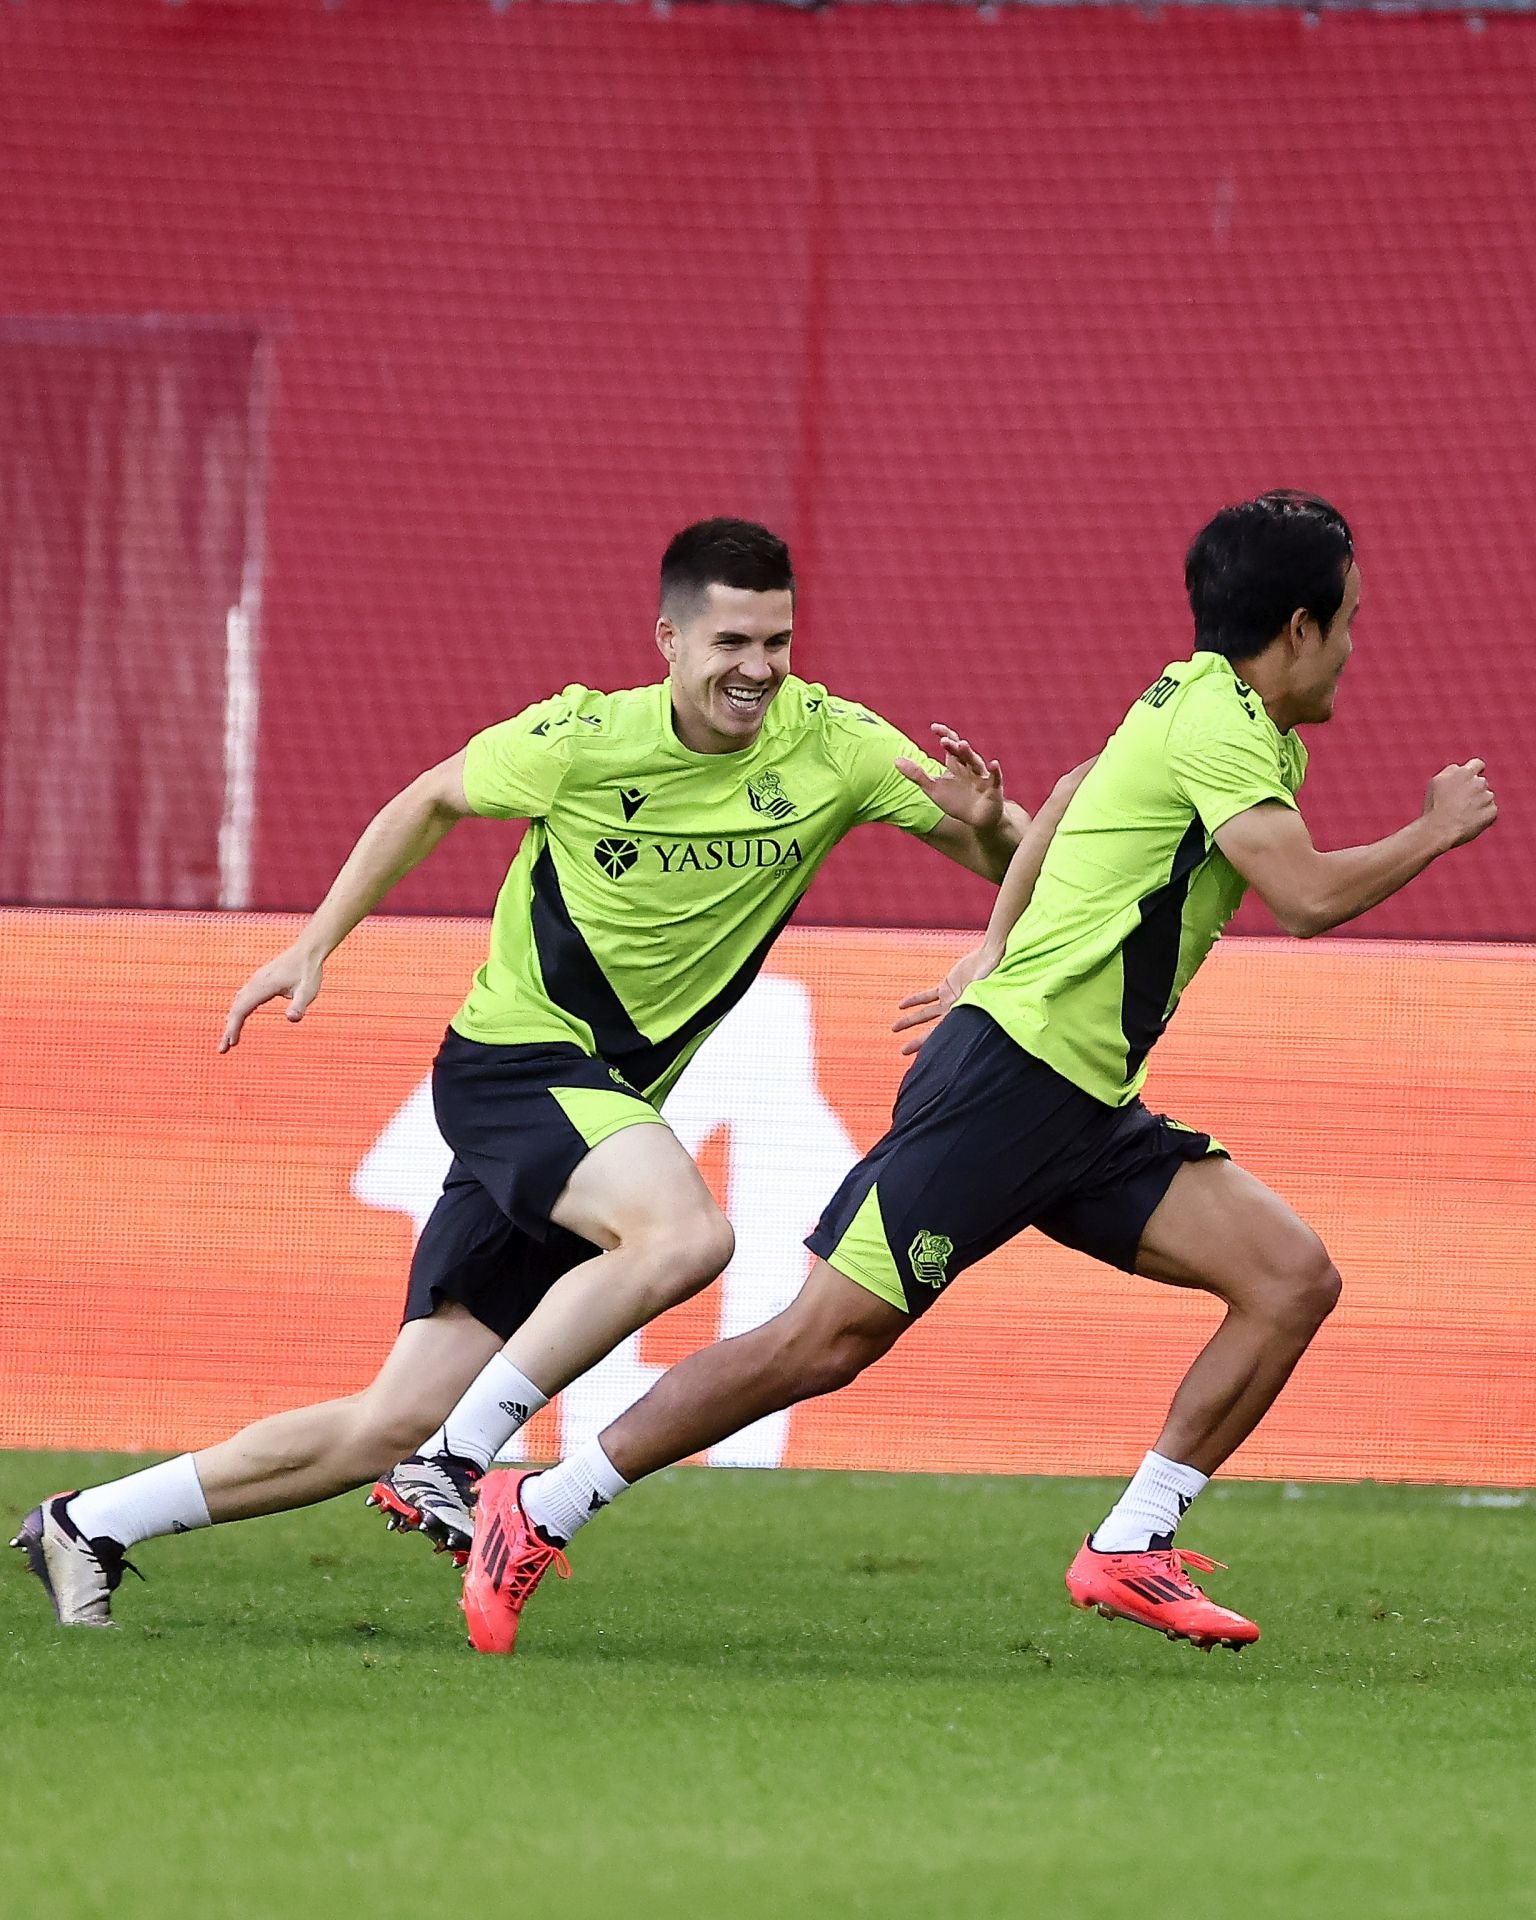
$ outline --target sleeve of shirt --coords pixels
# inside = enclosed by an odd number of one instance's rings
[[[571,696],[579,688],[565,691],[475,735],[465,749],[464,783],[466,797],[475,815],[502,819],[533,819],[547,816],[569,767],[573,726],[578,703]]]
[[[1192,806],[1210,835],[1241,812],[1267,801],[1276,801],[1294,809],[1297,803],[1284,778],[1273,732],[1246,714],[1237,700],[1205,701],[1176,717],[1168,736],[1169,767],[1177,789]]]
[[[854,788],[858,823],[887,823],[917,835],[927,835],[944,816],[942,809],[893,765],[898,757],[910,758],[935,777],[944,770],[890,723],[855,703],[839,702],[839,716],[849,750],[847,763]]]

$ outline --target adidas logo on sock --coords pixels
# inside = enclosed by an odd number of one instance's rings
[[[530,1409],[524,1404],[511,1401],[503,1401],[497,1403],[501,1411],[515,1420],[519,1426],[526,1423],[530,1416]]]

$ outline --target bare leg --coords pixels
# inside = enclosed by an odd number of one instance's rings
[[[818,1259],[797,1299],[779,1315],[753,1331],[705,1349],[680,1362],[601,1435],[601,1447],[619,1474],[630,1482],[714,1445],[755,1420],[799,1401],[842,1388],[889,1349],[910,1323],[910,1318]]]
[[[357,1395],[272,1416],[193,1456],[211,1519],[217,1523],[306,1506],[366,1483],[393,1466],[439,1424],[470,1382],[500,1346],[498,1336],[457,1303],[447,1302],[428,1318],[405,1325],[373,1383]]]
[[[1227,1316],[1181,1383],[1157,1450],[1210,1474],[1266,1412],[1337,1297],[1339,1281],[1319,1240],[1277,1196],[1229,1161],[1215,1159],[1182,1167],[1143,1236],[1137,1270],[1170,1284],[1203,1287],[1227,1301]],[[678,1364],[600,1436],[603,1452],[628,1482],[714,1445],[756,1418],[845,1385],[893,1344],[910,1322],[907,1316],[817,1259],[801,1293],[786,1311],[752,1332],[703,1350]]]
[[[1136,1271],[1166,1283],[1210,1291],[1227,1304],[1227,1315],[1185,1375],[1172,1403],[1155,1451],[1211,1476],[1266,1414],[1339,1296],[1340,1279],[1317,1235],[1282,1200],[1250,1174],[1226,1160],[1212,1159],[1182,1166],[1142,1236]]]
[[[505,1346],[506,1357],[550,1398],[664,1310],[692,1296],[719,1276],[734,1252],[733,1233],[692,1160],[668,1128],[643,1123],[611,1136],[584,1156],[550,1213],[556,1224],[608,1250],[562,1276]]]

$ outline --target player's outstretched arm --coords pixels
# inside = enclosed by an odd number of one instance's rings
[[[219,1045],[221,1054],[236,1045],[245,1021],[257,1007],[279,996],[288,999],[287,1019],[298,1022],[321,989],[323,963],[349,933],[403,877],[423,861],[457,821],[472,812],[464,791],[464,755],[462,751],[420,776],[385,805],[365,829],[317,910],[293,945],[253,974],[234,998]]]
[[[1030,815],[1005,797],[1000,762],[984,760],[971,744],[945,723],[933,723],[931,730],[944,757],[944,771],[932,775],[918,762],[902,756],[895,761],[897,769],[939,805],[946,816],[924,837],[927,844],[985,879],[1000,883],[1029,823]]]
[[[1215,840],[1222,853],[1260,895],[1285,931],[1304,938],[1321,934],[1360,915],[1400,890],[1439,856],[1474,839],[1495,822],[1498,808],[1480,759],[1445,767],[1430,783],[1422,816],[1396,833],[1369,845],[1327,852],[1316,850],[1302,816],[1280,802],[1266,801],[1239,814],[1216,830]]]
[[[1004,875],[982,944],[958,960],[937,986],[909,996],[899,1003],[902,1016],[893,1023],[893,1033],[929,1026],[946,1013],[966,986],[992,972],[1001,960],[1010,933],[1026,909],[1033,894],[1051,840],[1071,798],[1094,762],[1096,755],[1061,777],[1026,829]],[[902,1055],[916,1054],[927,1035],[917,1033],[901,1047]]]

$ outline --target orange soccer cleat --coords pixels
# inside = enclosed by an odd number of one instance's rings
[[[479,1483],[473,1544],[465,1576],[462,1603],[471,1646],[481,1653],[508,1654],[514,1650],[522,1608],[552,1564],[561,1578],[569,1578],[569,1565],[562,1550],[546,1541],[529,1522],[521,1505],[521,1486],[531,1473],[499,1470],[488,1473]]]
[[[1073,1606],[1095,1610],[1107,1619],[1124,1619],[1163,1633],[1171,1640],[1186,1640],[1206,1651],[1221,1644],[1236,1651],[1260,1638],[1259,1626],[1237,1613],[1216,1604],[1188,1577],[1187,1567],[1203,1572],[1225,1570],[1223,1564],[1173,1546],[1136,1552],[1097,1552],[1088,1537],[1064,1577]]]

